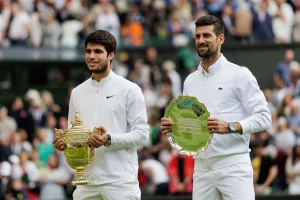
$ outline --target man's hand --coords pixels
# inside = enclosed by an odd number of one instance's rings
[[[210,134],[214,133],[223,134],[227,134],[229,133],[228,124],[228,123],[221,120],[217,118],[211,117],[208,118],[208,124],[207,122],[209,132]]]
[[[108,138],[106,131],[106,129],[104,127],[100,126],[95,128],[99,129],[101,132],[101,134],[94,134],[96,133],[92,134],[92,135],[88,143],[88,145],[92,147],[97,148],[102,147],[100,146],[104,145]]]
[[[162,131],[162,135],[163,133],[164,135],[168,133],[168,132],[172,132],[172,128],[173,122],[171,119],[167,118],[161,118],[161,125],[160,127]]]
[[[55,137],[52,143],[53,143],[53,144],[55,148],[56,149],[60,151],[64,151],[66,147],[66,146],[63,142],[62,137],[60,136],[55,135]],[[54,134],[57,130],[58,129],[54,129]]]

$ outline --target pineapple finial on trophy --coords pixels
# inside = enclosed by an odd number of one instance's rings
[[[80,119],[79,114],[77,111],[75,114],[75,119],[71,122],[72,126],[72,128],[76,128],[74,127],[78,128],[81,128],[83,123]]]

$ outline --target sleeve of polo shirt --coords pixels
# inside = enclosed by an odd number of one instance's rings
[[[244,108],[250,115],[250,116],[243,120],[239,122],[242,126],[243,134],[255,133],[260,131],[269,129],[272,125],[271,114],[269,108],[267,107],[267,103],[265,97],[263,93],[260,89],[256,79],[247,67],[242,67],[240,77],[239,75],[237,87],[238,96],[241,101]]]
[[[126,110],[127,114],[127,122],[131,128],[130,132],[126,133],[127,134],[121,133],[111,134],[111,144],[110,148],[121,148],[137,146],[145,146],[149,144],[149,126],[147,122],[147,118],[146,107],[143,94],[140,88],[136,85],[129,90],[127,97],[127,106]]]

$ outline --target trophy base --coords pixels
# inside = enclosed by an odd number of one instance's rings
[[[90,181],[86,180],[74,180],[76,181],[72,181],[71,184],[72,186],[81,185],[89,185],[90,183]]]

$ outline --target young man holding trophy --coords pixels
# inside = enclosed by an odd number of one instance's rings
[[[206,119],[207,123],[201,127],[196,127],[195,123],[189,123],[197,128],[190,128],[190,130],[202,130],[199,132],[194,131],[194,135],[202,135],[201,131],[206,130],[208,135],[212,135],[212,138],[205,151],[194,157],[195,161],[194,172],[193,199],[202,200],[210,199],[213,200],[219,199],[230,200],[254,200],[255,198],[253,183],[253,173],[249,153],[249,148],[250,134],[271,128],[271,115],[265,98],[257,83],[256,79],[246,67],[242,67],[228,61],[221,52],[221,47],[225,40],[224,33],[224,26],[220,19],[214,16],[207,15],[201,17],[196,21],[195,36],[195,42],[198,53],[202,60],[199,65],[198,70],[189,75],[184,82],[183,95],[195,97],[206,106],[208,112],[200,108],[199,117],[201,113],[210,113]],[[164,117],[161,120],[161,127],[163,134],[167,134],[173,131],[178,130],[178,123],[183,120],[193,122],[188,119],[182,119],[178,120],[174,118]],[[189,130],[182,124],[179,130]]]
[[[57,135],[53,142],[56,149],[63,151],[70,166],[78,171],[84,169],[80,175],[85,174],[84,177],[89,181],[81,180],[75,181],[76,188],[73,194],[74,200],[94,199],[103,200],[140,199],[141,194],[137,178],[138,168],[138,161],[136,147],[147,145],[149,136],[149,128],[147,121],[146,107],[144,101],[144,97],[140,88],[135,84],[114,73],[111,69],[111,63],[115,55],[116,47],[116,41],[114,36],[108,32],[103,30],[99,30],[88,35],[85,41],[85,58],[89,71],[93,74],[90,78],[72,90],[69,107],[68,121],[72,123],[72,128],[65,133],[68,137]],[[91,134],[86,143],[88,147],[87,152],[80,153],[85,144],[81,142],[67,142],[74,141],[74,136],[87,131],[81,127],[87,128],[94,131],[83,135],[78,138],[79,141],[88,134]],[[91,158],[81,159],[85,155],[90,153],[93,157],[90,163],[84,165],[77,164],[72,160],[71,156],[77,154],[77,163],[82,163]]]

